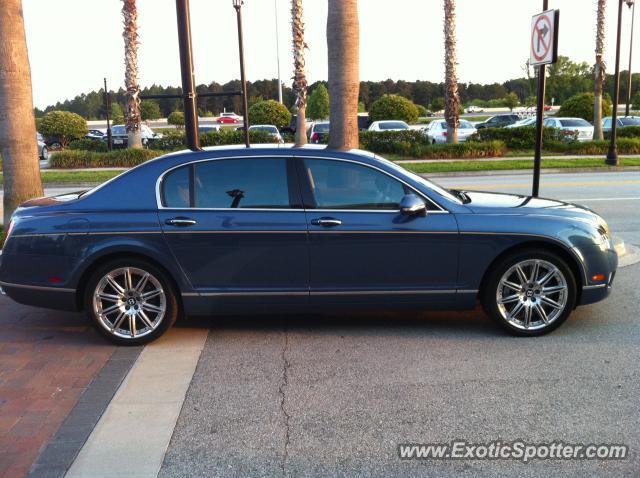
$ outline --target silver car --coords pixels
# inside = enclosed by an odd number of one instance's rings
[[[49,157],[49,151],[47,145],[45,144],[43,136],[39,133],[37,133],[36,138],[37,136],[38,155],[40,160],[44,161],[48,161]]]
[[[554,127],[565,131],[576,132],[577,134],[577,140],[581,142],[589,141],[593,139],[594,127],[587,121],[581,118],[545,118],[543,125],[546,127]]]
[[[430,141],[434,144],[447,142],[448,136],[447,124],[446,120],[435,120],[430,123],[428,127],[423,130]],[[472,135],[478,131],[469,121],[464,120],[460,120],[458,131],[458,142],[464,142]]]

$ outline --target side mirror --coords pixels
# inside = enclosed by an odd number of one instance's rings
[[[422,217],[426,216],[427,212],[426,205],[423,200],[414,194],[406,194],[402,199],[400,203],[400,208],[401,214],[409,216],[418,216]]]

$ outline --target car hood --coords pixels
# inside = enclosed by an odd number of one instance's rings
[[[580,205],[551,199],[520,195],[463,190],[468,199],[465,205],[475,213],[496,214],[533,214],[543,216],[565,217],[595,223],[606,228],[604,221],[594,212],[588,208]]]

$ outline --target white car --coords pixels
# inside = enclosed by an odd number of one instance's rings
[[[284,143],[284,140],[277,127],[273,125],[252,125],[249,127],[249,131],[263,131],[271,134],[278,143]],[[243,128],[238,128],[241,129]]]
[[[594,127],[587,121],[581,118],[545,118],[543,125],[546,127],[553,127],[567,131],[574,131],[578,133],[577,139],[582,142],[593,140]]]
[[[526,126],[535,126],[536,121],[536,117],[529,117],[531,118],[527,118],[520,120],[513,124],[506,126],[506,128],[516,128]]]
[[[407,123],[403,121],[395,120],[385,120],[381,121],[375,121],[369,126],[368,131],[398,131],[409,130],[411,129]]]
[[[471,105],[466,110],[467,113],[473,113],[484,112],[484,109],[477,106]]]
[[[447,124],[446,120],[434,120],[423,131],[431,142],[432,144],[441,143],[446,143],[448,138]],[[478,131],[469,121],[464,120],[460,120],[458,131],[458,142],[464,142],[472,135]]]

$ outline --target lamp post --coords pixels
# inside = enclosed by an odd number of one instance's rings
[[[627,2],[627,4],[631,10],[631,14],[632,18],[631,23],[630,42],[629,59],[628,77],[627,94],[626,113],[625,111],[626,116],[630,116],[630,108],[632,93],[632,62],[633,42],[634,30],[635,8],[635,4],[632,0],[631,3]]]
[[[617,27],[615,68],[614,81],[613,103],[611,135],[609,148],[605,162],[606,164],[615,166],[619,165],[617,150],[616,136],[617,132],[617,112],[619,100],[620,72],[620,51],[622,20],[622,16],[623,2],[627,4],[630,8],[634,4],[635,0],[619,0]]]
[[[112,151],[112,132],[110,120],[111,106],[111,99],[110,94],[107,87],[107,80],[108,79],[104,78],[104,102],[106,118],[107,126],[107,143],[108,151]]]
[[[246,147],[250,147],[249,132],[248,105],[247,90],[245,74],[244,51],[242,22],[241,9],[244,3],[244,0],[232,0],[237,16],[238,41],[239,49],[240,69],[242,96],[243,119],[245,142]]]
[[[279,44],[279,38],[278,17],[277,0],[274,0],[275,18],[276,43],[276,58],[277,62],[278,84],[278,101],[283,104],[283,97],[282,86],[280,65]]]

